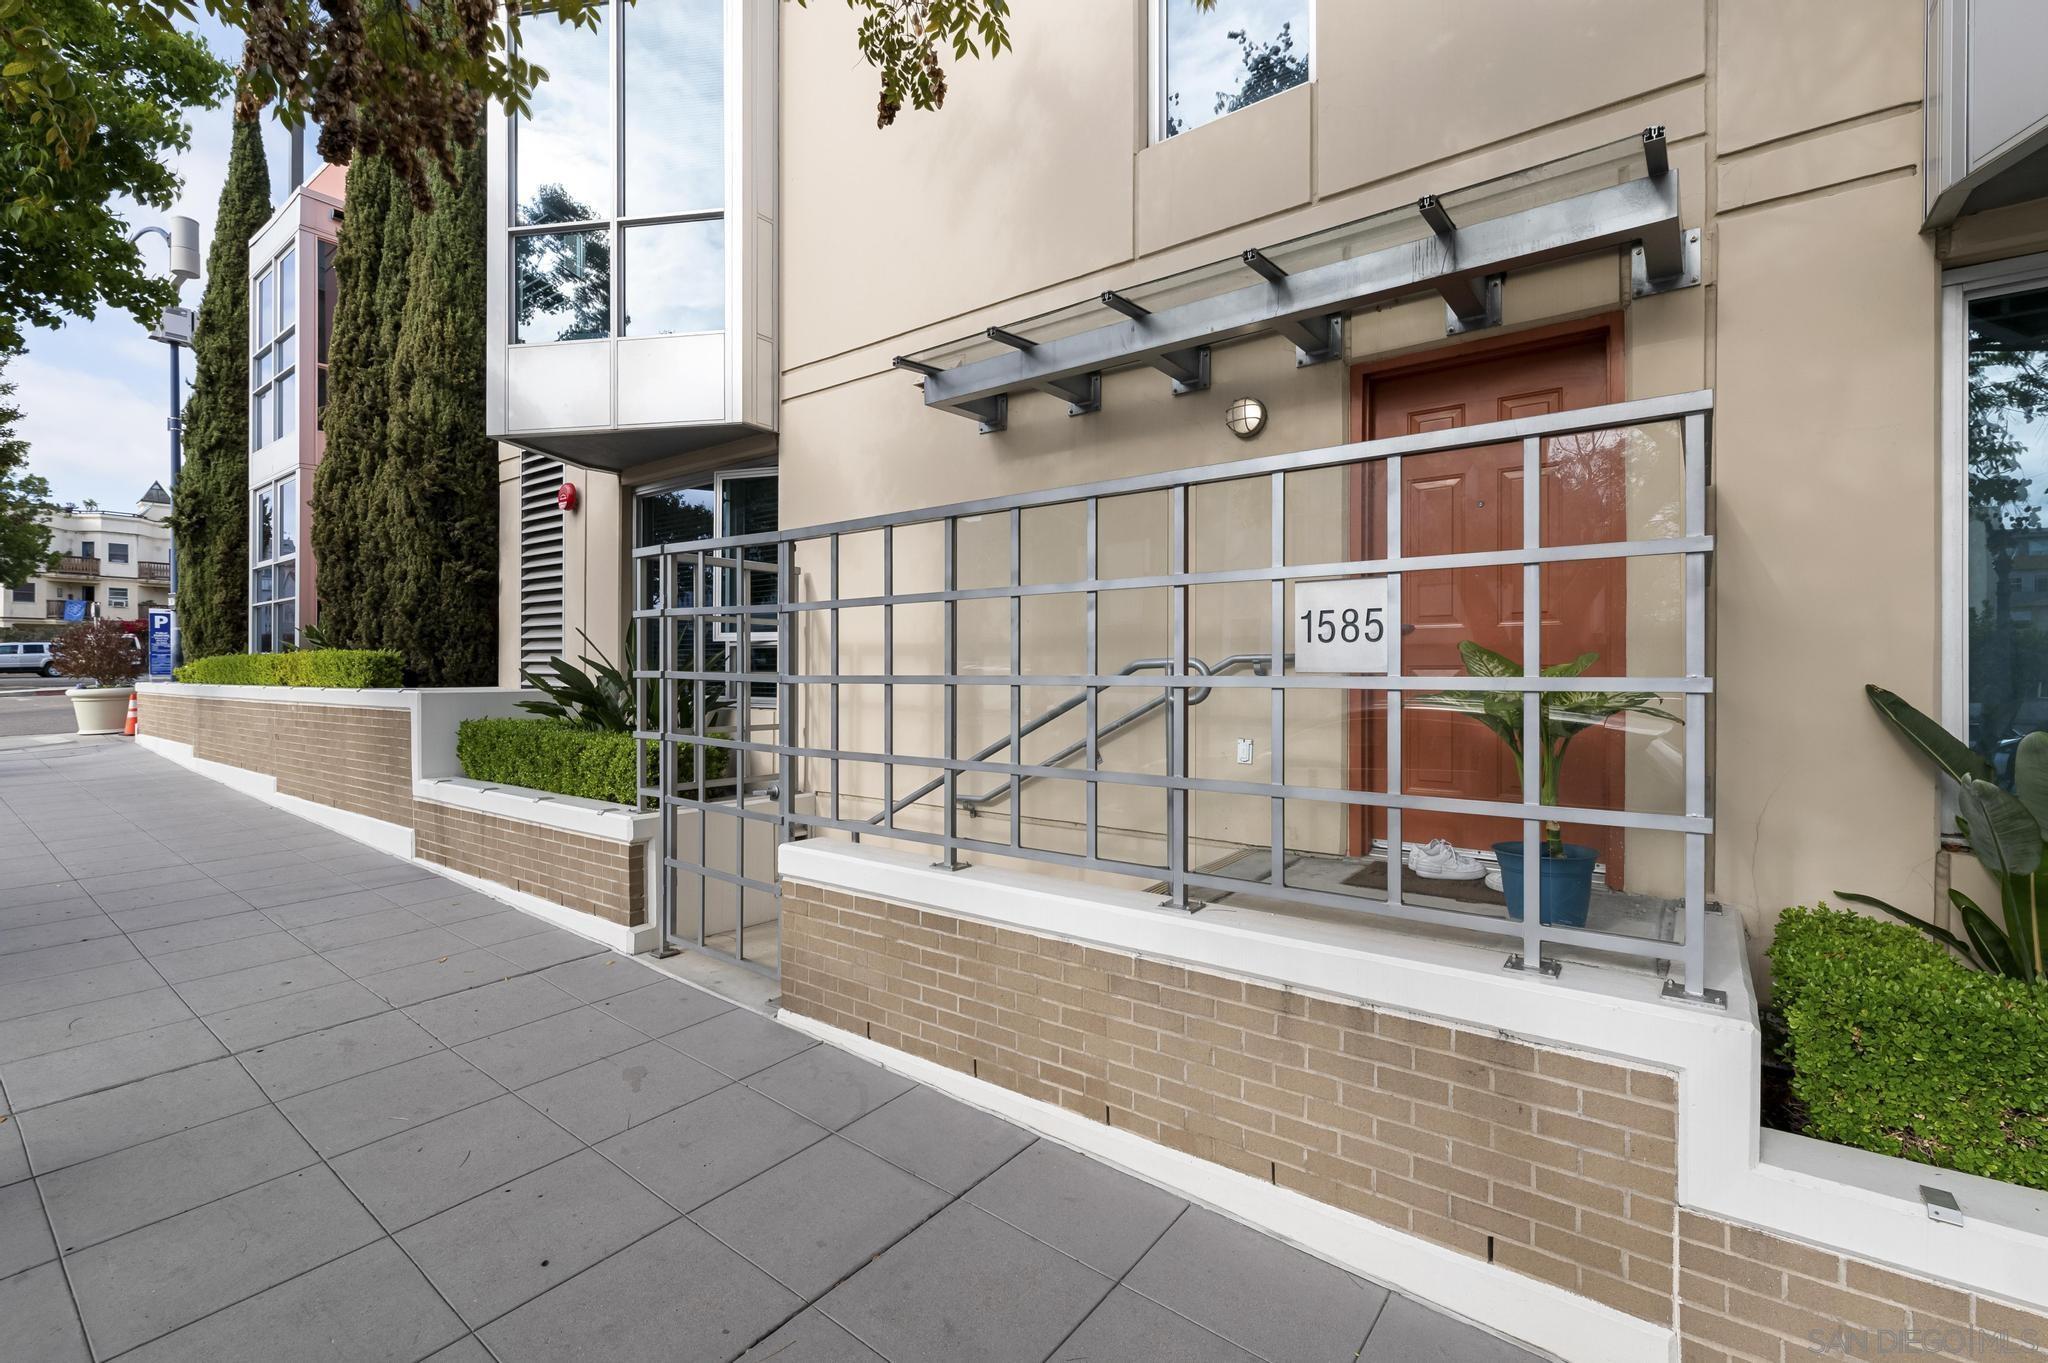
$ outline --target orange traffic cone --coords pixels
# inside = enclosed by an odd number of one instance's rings
[[[126,736],[136,736],[139,722],[139,712],[137,696],[131,694],[128,707],[124,732]]]

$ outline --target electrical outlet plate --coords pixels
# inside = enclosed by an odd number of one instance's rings
[[[1255,747],[1254,740],[1250,738],[1238,738],[1236,742],[1236,762],[1241,765],[1252,765],[1255,759]]]

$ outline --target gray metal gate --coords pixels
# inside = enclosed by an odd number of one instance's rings
[[[1704,1001],[1709,813],[1707,620],[1710,394],[1703,391],[768,533],[643,547],[635,558],[643,729],[641,795],[663,812],[662,914],[666,937],[772,971],[778,951],[775,843],[792,836],[832,836],[928,850],[942,867],[975,855],[1153,883],[1164,902],[1191,912],[1224,895],[1281,911],[1362,914],[1506,940],[1513,968],[1556,971],[1559,956],[1583,949],[1666,964],[1672,995]],[[1519,733],[1542,733],[1586,693],[1638,693],[1679,712],[1663,732],[1622,734],[1660,764],[1657,781],[1629,780],[1617,808],[1567,805],[1527,762],[1515,799],[1431,793],[1404,776],[1403,729],[1486,697],[1510,698]],[[1608,894],[1607,917],[1552,918],[1550,872],[1530,877],[1539,911],[1452,900],[1403,868],[1403,817],[1454,815],[1500,823],[1501,871],[1542,866],[1543,824],[1554,821],[1649,847],[1660,876],[1652,893]],[[1540,496],[1524,497],[1521,524],[1491,548],[1413,543],[1402,532],[1402,467],[1481,447],[1513,447],[1521,488],[1622,498],[1625,527],[1593,542],[1551,532]],[[1632,579],[1663,564],[1661,667],[1545,669],[1545,574],[1603,560],[1627,565]],[[1468,570],[1511,576],[1520,602],[1515,670],[1450,677],[1404,671],[1399,626],[1417,582]],[[1395,612],[1383,671],[1300,666],[1290,632],[1303,589],[1378,580]],[[1302,733],[1297,721],[1352,695],[1385,712],[1383,780],[1303,779],[1293,768],[1331,729]],[[1296,544],[1297,519],[1329,511],[1331,477],[1365,494],[1341,514],[1377,519],[1384,549],[1366,554],[1347,540]],[[1240,773],[1194,751],[1190,726],[1220,708],[1240,733],[1264,736],[1264,766]],[[1324,827],[1382,810],[1383,841],[1302,835],[1293,818],[1308,810]],[[1158,553],[1139,564],[1112,518],[1143,502]],[[982,625],[1007,619],[1007,639],[963,659],[969,610]],[[1032,620],[1057,606],[1075,622],[1048,650],[1032,642]],[[1226,597],[1242,617],[1224,647],[1203,633]],[[1109,621],[1111,600],[1154,602],[1135,629]],[[1027,562],[1026,542],[1055,546],[1057,567]],[[1203,537],[1227,519],[1229,554],[1210,553]],[[1219,496],[1253,509],[1211,520]],[[842,571],[852,552],[871,555],[857,574]]]

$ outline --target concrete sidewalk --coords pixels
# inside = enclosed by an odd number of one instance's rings
[[[1253,1231],[420,869],[237,794],[120,741],[0,751],[0,1179],[0,1360],[286,1361],[775,1360],[779,1363],[1098,1363],[1232,1360],[1517,1363],[1531,1355]]]

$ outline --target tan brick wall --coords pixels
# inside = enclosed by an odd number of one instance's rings
[[[1671,1323],[1676,1205],[1675,1088],[1673,1076],[1423,1020],[785,881],[782,928],[782,1006],[1478,1257],[1492,1260],[1662,1325]]]
[[[472,810],[419,801],[415,807],[415,852],[420,858],[588,912],[620,926],[638,926],[646,922],[643,847],[528,824]]]
[[[1986,1361],[2048,1358],[2048,1318],[1979,1295],[1902,1274],[1830,1251],[1687,1210],[1680,1213],[1680,1322],[1686,1363],[1785,1363],[1814,1359],[1954,1358]]]
[[[413,799],[409,711],[393,709],[143,694],[140,700],[140,732],[190,745],[195,756],[277,778],[278,792],[415,830],[416,856],[627,927],[646,923],[644,848]]]

